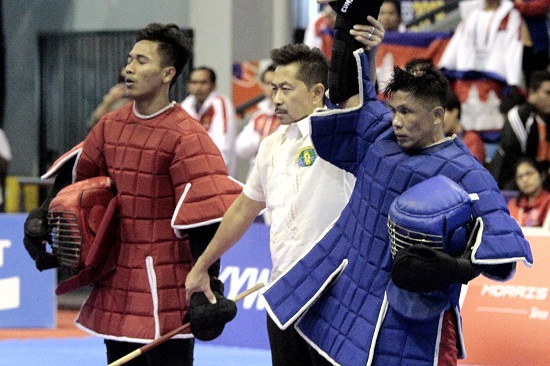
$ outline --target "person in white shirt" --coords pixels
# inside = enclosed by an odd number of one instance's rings
[[[336,13],[329,4],[323,4],[316,17],[310,20],[305,30],[303,43],[312,48],[319,48],[328,59],[330,60],[332,56],[332,52],[333,40],[335,32],[334,25],[335,25]]]
[[[0,128],[0,212],[4,212],[4,204],[5,184],[5,180],[7,173],[10,161],[11,161],[12,157],[10,146],[7,138],[3,130]]]
[[[227,166],[228,171],[231,176],[235,176],[236,172],[236,157],[234,151],[234,145],[236,132],[235,111],[234,107],[230,99],[216,91],[216,75],[214,70],[206,66],[203,66],[193,69],[187,86],[189,94],[180,105],[195,119],[199,121],[208,132],[209,135],[220,150]]]
[[[515,86],[520,88],[523,84],[522,65],[523,50],[522,25],[522,17],[518,10],[514,9],[514,3],[509,0],[467,0],[458,2],[461,15],[461,21],[439,60],[438,67],[443,70],[445,75],[452,80],[453,89],[460,99],[462,106],[461,122],[466,129],[480,131],[497,131],[503,128],[504,121],[504,115],[498,110],[507,87]]]
[[[310,134],[310,116],[315,110],[324,106],[329,64],[326,58],[319,49],[300,44],[291,44],[271,51],[271,58],[277,65],[272,83],[275,111],[282,126],[261,142],[255,165],[242,193],[227,211],[214,237],[196,263],[186,280],[186,287],[188,299],[195,293],[203,291],[212,304],[215,300],[209,285],[206,269],[241,238],[261,211],[265,209],[271,214],[270,245],[272,264],[271,281],[283,274],[321,238],[339,216],[349,199],[356,180],[350,173],[340,169],[319,157],[313,147]],[[329,365],[328,361],[307,343],[292,326],[282,331],[268,316],[267,323],[273,365]],[[369,45],[369,57],[372,61],[371,70],[374,78],[374,64],[376,50],[383,37],[370,35],[366,41]]]
[[[249,120],[237,137],[235,144],[235,152],[238,158],[242,159],[249,160],[249,169],[247,175],[249,177],[254,166],[260,143],[263,139],[275,131],[280,125],[279,121],[275,112],[275,107],[272,100],[272,82],[274,75],[275,65],[271,64],[262,72],[260,78],[262,90],[265,97],[257,105],[257,110],[250,116]]]

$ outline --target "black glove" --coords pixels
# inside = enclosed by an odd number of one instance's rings
[[[338,0],[330,2],[330,5],[338,15],[343,15],[355,24],[369,24],[367,20],[367,16],[370,15],[376,19],[378,18],[379,10],[383,0],[355,0],[351,1],[347,0]]]
[[[35,262],[37,268],[41,271],[52,268],[59,267],[58,259],[51,253],[46,251],[46,242],[50,240],[50,232],[49,232],[47,216],[49,204],[52,199],[47,199],[40,207],[31,210],[24,224],[24,236],[23,241],[25,248],[31,257]]]
[[[357,41],[349,34],[349,30],[356,24],[370,24],[366,18],[370,15],[377,20],[382,0],[355,0],[350,2],[349,0],[338,0],[330,3],[330,5],[335,11],[337,15],[335,23],[335,35],[333,40],[331,64],[329,71],[328,83],[329,97],[332,103],[337,104],[342,102],[359,93],[358,82],[358,75],[356,61],[353,55],[354,51],[363,47],[363,44]]]
[[[58,192],[72,182],[72,177],[73,167],[76,160],[76,156],[66,161],[60,168],[57,174],[51,191],[47,198],[40,207],[30,211],[28,216],[24,224],[24,237],[23,241],[25,248],[31,257],[35,262],[37,268],[41,271],[47,269],[59,267],[60,265],[56,257],[51,253],[46,251],[46,242],[51,242],[50,232],[48,226],[47,214],[51,200],[56,196]]]
[[[335,25],[335,35],[333,40],[331,64],[329,69],[328,84],[329,97],[332,103],[337,104],[342,102],[359,93],[359,86],[357,65],[353,52],[358,49],[364,47],[361,43],[357,41],[349,34],[349,30],[353,27],[354,23],[341,15],[337,15]]]
[[[462,257],[453,257],[441,251],[422,244],[416,244],[409,247],[399,250],[395,256],[391,276],[395,285],[405,290],[413,292],[431,292],[439,290],[443,287],[451,283],[460,283],[465,284],[475,277],[479,274],[470,260]]]
[[[188,313],[183,320],[184,324],[189,322],[191,331],[197,339],[204,341],[212,340],[218,337],[222,332],[226,323],[230,321],[236,316],[237,310],[235,302],[226,298],[223,294],[224,288],[223,284],[220,280],[212,278],[210,284],[217,301],[216,304],[211,304],[203,292],[199,292],[195,293],[191,296]]]

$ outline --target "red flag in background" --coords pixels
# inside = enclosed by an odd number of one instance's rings
[[[410,61],[414,59],[424,59],[429,60],[436,66],[451,37],[452,32],[386,32],[384,39],[378,50],[376,63],[377,69],[378,90],[382,91],[393,73],[393,67],[396,66],[403,68]]]

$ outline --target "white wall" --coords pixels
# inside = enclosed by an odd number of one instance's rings
[[[190,28],[194,30],[194,66],[208,66],[216,71],[217,79],[217,87],[220,92],[231,97],[231,84],[232,68],[231,64],[232,36],[233,31],[232,24],[232,0],[219,0],[215,1],[193,0],[189,0],[190,6]],[[213,2],[217,6],[211,6]]]
[[[161,0],[147,1],[125,0],[72,0],[73,12],[73,16],[65,26],[69,29],[77,31],[116,30],[130,30],[143,28],[147,24],[152,22],[167,23],[174,23],[182,27],[189,27],[189,2],[180,0]]]

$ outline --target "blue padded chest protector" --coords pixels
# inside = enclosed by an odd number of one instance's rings
[[[312,118],[312,139],[320,157],[352,173],[358,178],[350,200],[332,229],[299,261],[288,271],[271,284],[264,294],[269,314],[282,329],[294,324],[305,339],[324,356],[337,365],[434,365],[438,352],[438,337],[443,310],[454,309],[458,313],[459,284],[454,284],[423,299],[429,302],[435,298],[441,308],[435,316],[419,319],[409,318],[395,311],[387,301],[386,290],[391,285],[390,276],[392,261],[388,239],[387,221],[390,204],[408,188],[438,174],[446,176],[459,184],[467,193],[477,193],[480,199],[471,206],[474,218],[481,218],[482,224],[471,258],[474,263],[480,265],[485,276],[504,281],[513,275],[516,262],[521,260],[530,265],[533,257],[519,227],[509,215],[503,198],[493,178],[468,151],[466,146],[458,139],[452,139],[411,154],[401,149],[396,142],[391,129],[391,115],[385,106],[376,99],[376,93],[368,77],[368,59],[362,51],[356,51],[361,78],[359,87],[362,98],[361,106],[355,109],[322,112]],[[424,300],[412,297],[410,301]]]

